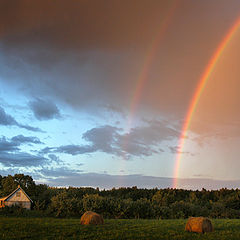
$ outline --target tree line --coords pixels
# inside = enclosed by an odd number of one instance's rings
[[[6,207],[0,210],[0,215],[23,215],[59,217],[80,217],[86,211],[94,211],[103,215],[104,218],[132,218],[163,219],[186,218],[193,216],[203,216],[213,218],[240,218],[240,189],[229,189],[223,188],[219,190],[212,190],[210,191],[205,189],[193,191],[194,190],[172,189],[141,189],[134,187],[121,188],[108,190],[95,188],[72,187],[64,188],[54,188],[44,184],[35,184],[31,176],[22,174],[16,174],[13,176],[0,176],[0,197],[6,196],[16,189],[19,184],[23,188],[33,201],[32,207],[32,211],[26,211],[17,207],[10,208]]]

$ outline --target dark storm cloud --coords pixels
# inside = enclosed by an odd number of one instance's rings
[[[196,155],[195,154],[187,151],[183,151],[179,152],[180,148],[179,146],[168,146],[168,147],[170,151],[170,153],[175,154],[180,154],[178,153],[184,154],[188,154],[192,156]]]
[[[136,83],[144,77],[142,73],[146,70],[145,83],[142,93],[138,93],[140,99],[136,108],[136,116],[140,111],[167,116],[171,115],[176,119],[183,119],[198,81],[208,61],[222,38],[239,14],[239,1],[231,0],[231,5],[225,1],[214,0],[207,3],[200,1],[180,1],[167,25],[166,32],[162,31],[162,26],[174,5],[176,1],[141,0],[125,1],[96,1],[41,1],[17,0],[13,1],[3,0],[0,4],[0,34],[1,38],[0,47],[1,54],[0,61],[1,80],[13,88],[21,89],[21,93],[32,99],[33,97],[42,99],[47,98],[66,103],[79,110],[98,115],[102,113],[102,109],[127,114],[136,90]],[[41,110],[36,117],[41,118],[50,118],[57,115],[43,114]],[[153,53],[153,62],[146,64],[150,53]],[[161,36],[154,49],[151,48],[160,33]],[[20,127],[35,131],[28,126]]]
[[[33,127],[31,126],[18,123],[19,124],[15,125],[21,128],[23,128],[29,131],[37,132],[41,132],[44,133],[44,131],[37,127]]]
[[[177,139],[179,135],[179,132],[175,129],[173,127],[169,127],[165,122],[157,121],[151,121],[153,122],[149,122],[146,126],[136,127],[131,129],[129,133],[124,134],[120,136],[118,141],[119,145],[124,143],[125,147],[123,145],[123,150],[128,154],[138,156],[151,156],[152,154],[162,152],[161,150],[157,150],[156,147],[164,141],[173,140]]]
[[[3,138],[0,138],[0,152],[6,152],[10,151],[10,152],[14,151],[18,151],[19,150],[18,146],[19,148],[20,144],[19,142],[12,141],[8,141],[5,137],[1,137]]]
[[[1,35],[3,35],[7,44],[23,46],[31,44],[39,44],[41,43],[50,45],[55,48],[70,48],[109,47],[129,46],[134,47],[141,39],[141,43],[151,39],[154,28],[157,28],[164,15],[164,10],[172,6],[172,2],[160,2],[156,0],[148,1],[144,0],[122,1],[113,1],[105,0],[100,2],[96,0],[91,2],[87,1],[62,0],[54,1],[46,0],[48,1],[37,0],[33,1],[25,0],[16,0],[10,1],[6,0],[2,0],[0,9]],[[152,28],[147,27],[152,24]]]
[[[2,107],[0,105],[0,124],[3,125],[7,126],[14,125],[18,125],[18,124],[14,118],[6,113]]]
[[[35,116],[38,120],[48,120],[56,118],[60,118],[60,113],[58,107],[52,102],[48,100],[38,99],[33,100],[35,101],[31,101],[30,100],[29,105]]]
[[[179,151],[180,147],[178,146],[170,146],[168,147],[171,153],[173,154],[177,154]]]
[[[54,152],[57,153],[65,153],[73,155],[84,154],[88,153],[101,152],[112,154],[117,156],[121,156],[128,159],[134,156],[141,157],[154,155],[152,154],[156,153],[160,153],[164,151],[157,146],[164,141],[174,140],[179,136],[179,132],[172,128],[159,121],[154,121],[149,125],[140,127],[132,128],[129,133],[124,133],[123,129],[108,125],[93,128],[85,132],[81,137],[86,141],[90,143],[86,145],[66,145],[58,147],[45,148],[40,151],[43,154]]]
[[[104,125],[106,126],[96,127],[98,128],[93,128],[89,130],[83,134],[82,138],[90,143],[94,147],[94,151],[101,151],[106,153],[110,153],[118,155],[122,154],[121,153],[121,151],[120,147],[117,142],[120,135],[119,131],[123,130],[121,128],[113,127],[114,126]]]
[[[160,143],[161,141],[170,140],[179,136],[179,132],[171,126],[167,126],[170,124],[168,122],[162,121],[149,121],[146,126],[143,126],[132,128],[129,133],[125,134],[124,137],[128,139],[130,142],[134,142],[138,144],[153,145]]]
[[[40,144],[41,142],[38,138],[34,137],[26,137],[22,135],[18,135],[9,140],[4,137],[0,138],[0,163],[6,167],[15,167],[15,166],[19,167],[40,166],[47,163],[47,159],[41,156],[35,155],[30,154],[25,152],[22,152],[20,148],[22,144]]]
[[[136,82],[140,78],[153,41],[162,29],[162,24],[175,4],[175,1],[142,0],[124,1],[52,1],[6,0],[1,2],[0,13],[0,25],[1,45],[0,68],[2,80],[15,87],[20,87],[22,92],[33,97],[51,97],[82,110],[91,111],[95,110],[110,103],[109,111],[128,111],[129,104],[136,89]],[[222,11],[229,11],[230,4],[214,1],[205,6],[200,2],[181,3],[173,15],[174,24],[170,21],[166,34],[157,45],[155,60],[149,67],[147,77],[148,83],[141,96],[141,109],[152,109],[182,116],[193,90],[206,62],[216,44],[222,32],[216,29],[216,23],[223,28],[228,27],[234,17],[234,12],[222,18]],[[199,49],[204,56],[187,53],[198,48],[208,42],[207,49]],[[203,29],[199,23],[207,21],[211,15],[212,24],[205,24]],[[237,12],[236,2],[232,1],[232,9]],[[212,35],[208,37],[205,28],[209,28]],[[188,59],[188,64],[183,60],[183,56]],[[212,9],[216,14],[212,15]],[[223,22],[219,25],[219,19]],[[191,59],[197,56],[197,60]],[[193,71],[189,71],[192,65]]]
[[[63,153],[74,155],[89,153],[92,153],[98,150],[99,149],[94,148],[94,146],[90,146],[86,145],[87,146],[71,145],[64,145],[66,146],[61,146],[55,149],[54,152]]]
[[[26,143],[41,144],[43,143],[38,139],[40,138],[30,136],[28,137],[22,135],[18,135],[16,136],[11,138],[11,140],[12,142],[21,144]]]
[[[59,157],[54,154],[50,154],[48,155],[49,159],[50,159],[54,162],[59,162],[57,163],[62,162],[59,158]]]
[[[26,125],[19,123],[10,115],[6,113],[4,109],[0,106],[0,125],[9,126],[16,126],[20,128],[23,128],[30,131],[37,132],[43,132],[42,130],[36,127],[31,127],[33,126]]]
[[[7,140],[6,137],[4,137],[0,138],[0,152],[14,152],[19,150],[20,145],[28,143],[39,144],[42,142],[36,137],[26,137],[22,135],[19,135],[14,137],[10,139],[12,140]]]
[[[122,133],[122,129],[110,126],[109,125],[91,129],[83,134],[83,139],[89,142],[99,151],[108,153],[127,157],[134,156],[139,156],[137,157],[145,156],[149,156],[155,153],[160,152],[154,148],[164,141],[175,139],[179,136],[179,132],[172,128],[167,126],[163,123],[159,121],[153,121],[145,126],[137,127],[130,129],[129,133]]]
[[[39,151],[39,154],[46,154],[50,153],[55,149],[52,147],[46,147],[42,149]]]
[[[47,161],[47,159],[41,156],[33,155],[28,153],[22,152],[10,153],[12,152],[0,152],[0,163],[6,167],[25,167],[40,166],[46,163]]]
[[[48,147],[41,150],[40,152],[44,154],[49,152],[64,153],[74,155],[90,153],[93,153],[99,151],[111,154],[120,155],[121,151],[117,145],[116,147],[117,138],[120,136],[118,132],[122,129],[111,126],[105,125],[107,126],[103,126],[89,130],[83,134],[82,138],[91,144],[85,145],[66,145],[54,148],[50,148]]]

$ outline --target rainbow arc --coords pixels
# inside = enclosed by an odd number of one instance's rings
[[[182,154],[184,146],[184,141],[187,135],[187,133],[189,129],[196,109],[202,93],[203,92],[212,73],[219,60],[227,47],[231,40],[235,35],[240,26],[240,18],[238,18],[231,27],[218,46],[215,51],[208,63],[199,81],[188,108],[182,128],[180,138],[179,136],[178,150],[175,162],[174,171],[174,177],[173,188],[177,188],[178,187],[178,183],[177,181],[179,169],[181,161]]]

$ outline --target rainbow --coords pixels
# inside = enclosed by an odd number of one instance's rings
[[[179,167],[180,167],[181,158],[184,146],[184,139],[185,139],[197,106],[200,99],[201,95],[204,90],[209,79],[213,71],[224,51],[239,28],[240,24],[240,18],[238,18],[234,23],[222,40],[216,49],[210,60],[207,65],[199,81],[188,108],[184,123],[182,127],[181,134],[179,138],[178,149],[178,150],[175,162],[174,171],[174,175],[173,188],[177,188],[178,187],[177,182]]]
[[[166,16],[162,22],[156,35],[151,42],[150,47],[148,48],[146,56],[144,60],[143,67],[142,67],[136,82],[134,93],[130,103],[128,121],[126,129],[127,132],[131,128],[132,122],[142,95],[143,91],[148,79],[148,75],[150,70],[150,68],[155,57],[159,44],[164,36],[169,25],[170,24],[176,10],[179,3],[179,0],[174,0],[176,1],[173,1],[167,12]]]

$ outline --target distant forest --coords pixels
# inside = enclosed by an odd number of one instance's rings
[[[16,174],[13,176],[9,175],[4,177],[0,176],[0,197],[8,195],[20,185],[33,200],[32,211],[25,210],[18,207],[7,208],[7,207],[0,209],[0,215],[15,216],[38,216],[61,217],[80,217],[86,211],[91,210],[103,215],[104,218],[137,218],[160,219],[164,219],[187,218],[191,216],[204,216],[212,218],[240,218],[240,189],[228,189],[224,188],[219,190],[213,190],[209,191],[205,189],[197,191],[178,189],[138,189],[137,187],[112,189],[110,190],[102,190],[86,187],[77,188],[73,187],[63,188],[53,188],[43,184],[35,184],[31,176],[22,174]]]

